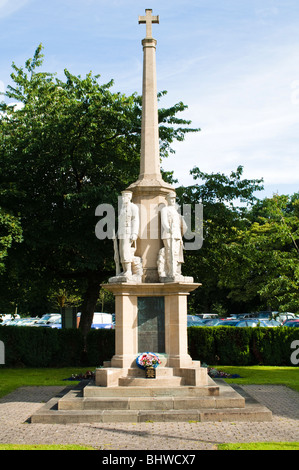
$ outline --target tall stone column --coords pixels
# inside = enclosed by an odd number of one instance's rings
[[[137,244],[136,256],[141,257],[143,262],[143,282],[158,282],[157,261],[159,251],[163,246],[161,241],[160,232],[160,220],[159,207],[165,204],[165,197],[168,192],[173,189],[171,185],[162,180],[160,165],[159,140],[156,61],[156,49],[157,41],[152,36],[152,23],[159,23],[159,16],[152,16],[152,10],[146,9],[146,16],[139,16],[139,23],[146,23],[146,37],[142,40],[143,52],[142,106],[142,124],[140,158],[140,172],[138,180],[129,186],[127,189],[133,192],[134,203],[138,204],[140,208],[140,237]]]
[[[161,180],[160,165],[159,143],[158,120],[157,92],[156,73],[156,47],[157,41],[152,38],[145,38],[142,42],[144,54],[143,67],[143,91],[142,114],[141,150],[140,171],[140,179],[152,179]]]

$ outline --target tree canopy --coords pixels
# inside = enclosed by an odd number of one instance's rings
[[[14,85],[9,85],[5,94],[6,100],[0,104],[0,176],[1,206],[7,215],[18,218],[23,235],[23,243],[12,245],[7,262],[7,271],[2,283],[11,286],[11,295],[24,299],[25,291],[39,293],[40,299],[47,298],[47,290],[55,285],[64,289],[66,282],[71,290],[78,285],[83,299],[81,321],[86,324],[86,330],[90,326],[94,307],[99,295],[100,284],[114,272],[112,243],[108,240],[98,241],[95,236],[95,209],[99,204],[108,203],[117,206],[117,198],[121,191],[138,178],[140,161],[141,97],[135,93],[129,96],[113,91],[113,81],[100,85],[100,76],[89,73],[84,77],[72,75],[68,70],[64,70],[64,79],[57,78],[55,74],[42,71],[43,60],[42,45],[38,46],[32,59],[27,60],[24,68],[13,64],[11,77]],[[159,109],[161,159],[172,152],[171,144],[176,140],[183,140],[186,133],[198,131],[190,127],[190,121],[175,117],[187,107],[181,101],[168,109]],[[158,99],[162,99],[166,92],[160,92]],[[171,179],[172,174],[165,174],[164,178]]]
[[[95,235],[95,209],[99,204],[108,203],[117,207],[117,199],[121,191],[137,180],[139,174],[142,98],[135,93],[129,96],[114,91],[114,82],[101,84],[99,75],[74,76],[68,70],[64,70],[64,78],[58,78],[54,73],[44,72],[41,44],[32,58],[27,60],[23,68],[13,64],[12,81],[4,94],[6,99],[0,105],[0,309],[13,309],[19,304],[21,313],[40,314],[48,312],[51,305],[81,305],[81,326],[85,332],[89,330],[97,301],[104,305],[105,292],[100,292],[100,284],[114,273],[113,246],[110,240],[98,240]],[[184,272],[203,285],[190,296],[189,311],[200,312],[237,313],[269,308],[299,312],[298,288],[299,282],[299,193],[290,196],[278,195],[260,201],[255,194],[263,188],[263,180],[250,180],[243,177],[243,168],[240,166],[228,176],[221,173],[203,173],[198,166],[191,170],[194,180],[194,185],[176,188],[180,204],[203,204],[203,244],[201,249],[185,252]],[[200,130],[191,127],[191,122],[177,116],[188,108],[180,101],[169,108],[159,108],[160,153],[162,160],[172,153],[172,142],[184,140],[187,133]],[[174,183],[172,173],[163,173],[164,180]],[[165,95],[164,91],[158,94],[159,104]]]
[[[234,238],[225,245],[225,255],[223,269],[220,275],[220,285],[229,288],[229,297],[242,302],[255,298],[269,308],[275,311],[282,311],[299,312],[299,250],[298,246],[299,234],[299,219],[298,215],[299,193],[292,196],[276,195],[258,202],[248,215],[247,223],[243,227],[236,229]]]

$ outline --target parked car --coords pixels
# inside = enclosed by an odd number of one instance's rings
[[[292,319],[290,320],[286,320],[283,324],[282,326],[291,327],[299,327],[299,319]]]
[[[45,326],[46,327],[54,328],[57,329],[61,329],[62,327],[62,322],[61,318],[58,318],[53,321],[48,322]]]
[[[17,326],[22,323],[22,318],[15,318],[10,320],[9,320],[4,324],[7,326]]]
[[[229,319],[224,319],[220,320],[217,326],[236,326],[236,325],[240,320],[236,318],[227,318]]]
[[[278,311],[261,311],[253,314],[253,317],[256,318],[262,319],[264,320],[268,320],[273,319],[278,315]]]
[[[242,313],[244,314],[237,315],[238,320],[239,319],[243,319],[254,318],[255,316],[255,314],[253,313]]]
[[[29,317],[27,318],[21,318],[19,322],[18,320],[17,326],[31,326],[38,322],[39,321],[39,317]]]
[[[196,315],[187,315],[187,325],[188,327],[193,326],[202,326],[204,325],[204,321]]]
[[[242,320],[241,320],[234,326],[239,327],[258,327],[256,326],[264,327],[268,327],[279,326],[279,324],[280,323],[276,322],[278,324],[273,324],[272,321],[259,319],[260,318],[247,318]]]
[[[114,329],[115,327],[115,323],[113,319],[113,314],[102,312],[94,312],[93,320],[92,323],[91,328],[94,329]],[[77,315],[78,323],[79,326],[80,316],[81,318],[81,312],[80,311]]]
[[[201,319],[207,319],[218,318],[218,314],[212,313],[199,313],[201,314],[197,314],[193,315]]]
[[[267,320],[263,320],[263,322],[265,322],[268,327],[276,327],[281,326],[281,323],[278,321],[274,319],[271,319]]]
[[[288,312],[282,312],[284,313],[280,313],[274,318],[282,324],[288,320],[299,319],[294,313]]]
[[[18,314],[14,315],[8,314],[0,314],[0,325],[6,325],[8,324],[15,319],[19,319],[20,317],[20,315]]]
[[[221,321],[221,319],[217,318],[210,318],[212,319],[207,319],[203,320],[203,326],[218,326],[218,325]]]
[[[52,313],[50,314],[46,314],[41,317],[33,326],[37,326],[38,327],[43,326],[47,326],[48,325],[57,319],[61,318],[61,314],[59,313]]]

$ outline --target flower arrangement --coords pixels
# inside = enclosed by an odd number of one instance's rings
[[[139,355],[136,360],[137,366],[143,369],[145,369],[148,367],[152,367],[156,368],[160,363],[161,365],[161,361],[157,355],[153,353],[149,352],[144,352]]]
[[[208,375],[212,378],[237,378],[241,377],[237,374],[233,374],[233,375],[220,370],[220,371],[214,368],[212,368],[208,367]]]

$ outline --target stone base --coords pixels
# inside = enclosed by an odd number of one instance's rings
[[[191,282],[177,282],[156,283],[144,283],[140,284],[131,282],[116,283],[112,282],[103,286],[115,295],[115,354],[111,360],[111,367],[116,368],[124,369],[132,367],[139,353],[143,351],[149,351],[166,354],[168,358],[167,366],[177,368],[193,368],[192,359],[188,353],[187,326],[187,297],[189,293],[195,290],[200,284]],[[156,324],[153,332],[153,336],[149,347],[148,342],[145,350],[139,335],[140,330],[138,326],[139,318],[138,306],[141,301],[145,302],[145,298],[153,298],[163,301],[163,306],[157,312],[157,318],[164,315],[165,332],[163,334],[163,340],[164,344],[160,344],[162,339]],[[185,281],[190,278],[184,278]]]
[[[140,284],[142,281],[142,276],[135,274],[129,275],[121,274],[109,278],[108,282],[111,283],[119,284],[122,283]]]
[[[92,382],[86,385],[82,384],[61,397],[55,397],[37,411],[31,418],[31,423],[58,424],[125,422],[135,423],[140,422],[181,422],[196,421],[207,422],[224,421],[235,422],[239,421],[248,422],[272,421],[272,413],[249,396],[245,396],[221,380],[213,381],[209,378],[209,384],[204,387],[179,386],[175,387],[128,386],[106,387],[98,387]],[[144,379],[151,383],[156,379]]]
[[[178,282],[183,283],[190,284],[194,283],[194,278],[192,277],[184,276],[180,275],[176,275],[174,276],[160,276],[159,279],[161,283],[176,283]]]
[[[208,385],[208,378],[207,369],[200,367],[200,361],[194,361],[190,367],[157,367],[156,372],[156,377],[151,386],[162,387],[168,387],[184,385],[196,386],[199,387]],[[105,367],[96,369],[95,381],[95,385],[102,387],[131,386],[147,386],[149,382],[145,378],[145,371],[135,366],[126,368],[109,367],[109,363],[105,363]]]
[[[178,369],[159,366],[156,370],[156,379],[146,379],[144,370],[136,367],[125,369],[105,368],[97,369],[95,381],[86,382],[62,396],[51,400],[31,417],[31,423],[53,423],[58,424],[104,422],[139,422],[154,421],[158,422],[189,421],[271,421],[272,413],[252,399],[247,399],[222,380],[213,380],[208,376],[206,368],[196,367],[196,363],[193,369]],[[198,381],[199,385],[189,385]],[[104,384],[99,387],[99,382]]]

